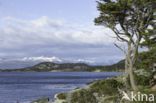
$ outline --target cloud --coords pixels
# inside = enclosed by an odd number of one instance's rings
[[[47,62],[63,63],[81,63],[94,64],[95,63],[94,59],[65,59],[54,56],[50,57],[42,56],[38,56],[34,57],[28,57],[18,58],[6,59],[2,58],[0,59],[0,63],[6,62],[10,63],[8,62],[30,62],[34,63]]]
[[[34,27],[35,26],[37,28],[47,27],[58,28],[62,26],[63,26],[63,21],[57,20],[53,20],[45,16],[42,17],[35,20],[30,21]]]
[[[77,62],[88,63],[92,64],[96,62],[92,60],[83,59],[79,59],[74,62]]]
[[[46,44],[50,42],[53,43],[59,43],[78,44],[92,44],[96,45],[109,43],[112,42],[112,38],[110,38],[106,35],[113,33],[107,29],[90,26],[81,25],[69,24],[68,22],[64,22],[60,20],[54,20],[49,18],[45,16],[42,17],[34,20],[24,20],[8,17],[2,20],[5,24],[0,28],[1,43],[3,46],[4,47],[16,47],[25,45],[29,45],[29,44],[33,45],[37,44],[36,45]]]
[[[57,57],[53,56],[54,57],[47,57],[41,56],[39,57],[25,57],[21,59],[18,60],[23,61],[34,61],[47,62],[62,62],[62,60]]]
[[[2,22],[0,26],[0,58],[21,58],[25,57],[24,60],[43,60],[52,61],[56,59],[65,58],[70,58],[70,60],[75,60],[83,62],[83,61],[94,62],[101,62],[107,60],[108,58],[115,59],[112,57],[121,58],[121,54],[113,47],[113,42],[115,42],[115,38],[112,38],[113,34],[109,29],[102,27],[97,27],[93,25],[89,25],[73,24],[68,22],[64,20],[57,20],[44,16],[33,20],[26,20],[10,17],[1,18],[0,21]],[[92,58],[96,58],[95,61],[89,60]],[[54,58],[57,57],[59,58]]]
[[[21,61],[28,62],[26,61],[39,62],[50,62],[65,63],[70,63],[68,62],[73,63],[84,63],[93,64],[96,62],[94,60],[88,59],[65,59],[59,58],[55,56],[51,57],[40,56],[38,57],[27,57],[16,59],[16,61]]]

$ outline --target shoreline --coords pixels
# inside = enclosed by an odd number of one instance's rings
[[[78,92],[84,89],[86,89],[86,90],[90,88],[91,86],[92,85],[96,82],[100,81],[104,81],[109,79],[113,79],[118,77],[120,76],[111,76],[113,77],[109,77],[99,80],[94,80],[90,82],[85,84],[85,86],[76,88],[72,90],[65,92],[60,92],[55,94],[53,98],[54,99],[49,100],[49,98],[47,97],[42,97],[38,99],[31,102],[32,103],[48,103],[50,100],[50,103],[66,103],[66,99],[61,99],[63,98],[59,95],[63,95],[66,96],[64,94],[70,95],[75,92]]]
[[[63,94],[70,93],[81,90],[82,88],[85,89],[89,88],[89,85],[94,82],[98,80],[92,80],[94,81],[84,84],[85,85],[81,87],[77,87],[71,90],[65,92],[61,92],[57,93],[52,97],[54,98],[49,99],[49,97],[42,97],[36,100],[31,101],[31,103],[48,103],[49,100],[50,102],[51,103],[63,103],[64,101],[65,100],[60,100],[58,97],[58,95]],[[108,78],[110,78],[109,76]],[[107,79],[106,77],[105,79]]]
[[[10,90],[8,86],[9,91],[11,91],[13,87],[14,92],[4,95],[4,96],[1,101],[15,101],[16,102],[18,100],[23,103],[29,101],[30,101],[29,103],[32,101],[42,98],[44,98],[48,97],[53,100],[55,94],[57,93],[66,92],[80,88],[85,88],[86,86],[86,85],[90,84],[98,79],[103,79],[114,76],[115,76],[121,73],[112,73],[108,72],[102,73],[91,73],[89,72],[85,73],[79,72],[73,73],[75,72],[64,73],[66,72],[60,73],[56,73],[46,72],[41,73],[37,72],[37,73],[32,72],[32,73],[23,72],[18,72],[12,73],[8,72],[6,73],[2,73],[2,77],[1,80],[5,81],[1,83],[4,83],[6,86],[9,82],[10,85],[12,82],[19,85],[13,85],[13,86]],[[19,92],[18,91],[19,89],[24,91],[20,97],[18,95]],[[7,96],[15,96],[11,98],[7,98]],[[56,83],[56,84],[58,83],[60,85],[52,85]],[[26,85],[28,84],[34,84],[32,85]],[[26,92],[30,90],[30,93]],[[53,79],[57,79],[55,80],[53,82]],[[37,85],[41,83],[42,85]],[[29,82],[28,79],[27,79],[29,76]],[[4,88],[4,90],[6,89],[8,88]],[[46,81],[51,81],[49,82]],[[18,87],[20,86],[21,88]],[[26,86],[27,88],[24,87]],[[18,94],[16,95],[13,94]],[[66,77],[67,75],[67,79]],[[8,79],[9,77],[9,81]],[[71,77],[71,81],[70,79]],[[10,102],[6,102],[8,103]],[[41,78],[38,78],[39,77]]]

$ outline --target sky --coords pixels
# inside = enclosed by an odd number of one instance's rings
[[[114,42],[118,42],[114,39],[114,35],[112,31],[105,27],[95,26],[93,22],[94,18],[98,16],[98,12],[96,8],[96,0],[0,0],[0,61],[7,60],[19,60],[28,61],[32,60],[33,61],[38,60],[53,61],[65,61],[84,62],[94,64],[112,64],[122,59],[124,54],[114,46]]]

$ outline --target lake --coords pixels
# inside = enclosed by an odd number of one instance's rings
[[[50,99],[54,99],[53,98],[56,93],[69,91],[74,89],[78,87],[82,87],[86,86],[86,83],[93,82],[91,81],[96,80],[103,79],[109,77],[120,75],[122,73],[112,72],[1,72],[0,75],[0,103],[17,103],[15,102],[19,101],[19,103],[30,103],[30,101],[32,101],[42,97],[49,97]]]

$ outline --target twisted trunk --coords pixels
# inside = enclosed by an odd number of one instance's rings
[[[129,40],[128,44],[128,48],[126,56],[125,65],[126,72],[128,76],[126,77],[129,77],[131,88],[135,91],[137,91],[137,86],[135,80],[134,73],[135,67],[135,63],[137,58],[138,46],[136,45],[135,47]]]

